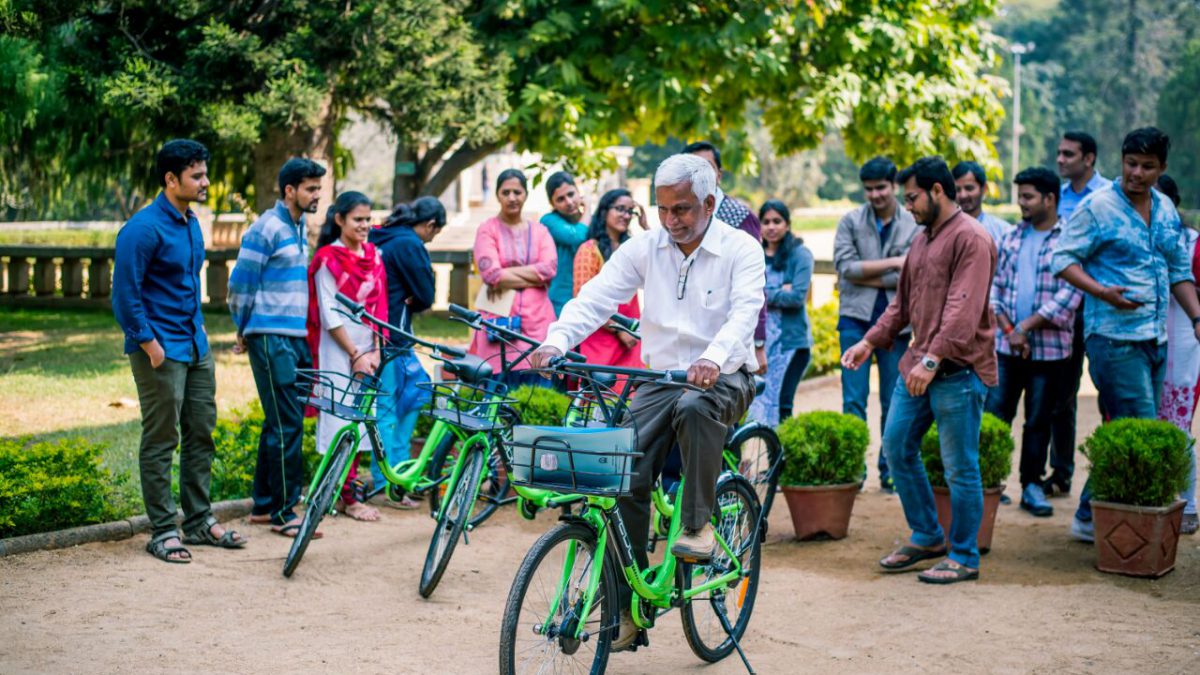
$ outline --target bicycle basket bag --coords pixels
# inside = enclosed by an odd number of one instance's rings
[[[630,428],[586,428],[518,425],[513,427],[512,454],[512,479],[515,484],[564,492],[604,496],[616,496],[628,494],[635,459],[639,454],[634,446],[634,430]]]

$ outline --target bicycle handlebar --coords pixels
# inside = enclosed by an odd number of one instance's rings
[[[486,329],[510,340],[515,340],[523,342],[535,348],[540,347],[542,343],[521,333],[502,326],[498,326],[488,320],[484,319],[480,313],[452,303],[449,307],[449,312],[456,317],[476,330]],[[581,363],[586,363],[586,357],[576,351],[568,351],[564,356],[569,360]]]
[[[381,329],[387,330],[396,336],[434,350],[439,353],[458,359],[466,357],[465,351],[437,343],[424,340],[396,326],[381,320],[367,312],[363,304],[354,301],[341,293],[336,293],[335,300],[348,309],[356,321],[370,323]]]
[[[676,384],[699,390],[701,389],[687,383],[687,370],[657,370],[612,366],[584,363],[567,363],[565,359],[556,358],[547,363],[550,369],[562,370],[585,374],[590,373],[610,374],[643,381]]]

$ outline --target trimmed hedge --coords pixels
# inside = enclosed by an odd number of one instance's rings
[[[1124,418],[1101,425],[1084,443],[1083,452],[1091,462],[1090,477],[1093,499],[1098,500],[1145,507],[1164,507],[1174,503],[1187,484],[1191,454],[1189,450],[1192,442],[1184,432],[1167,421]]]
[[[105,446],[79,438],[62,439],[55,442],[33,442],[28,438],[0,440],[0,537],[18,536],[107,521],[117,516],[108,498],[111,491],[127,478],[117,478],[101,464]]]
[[[861,482],[865,471],[865,456],[870,440],[868,425],[856,416],[827,411],[815,411],[797,415],[782,422],[777,430],[785,455],[780,484],[786,486],[803,486],[834,485]]]
[[[811,360],[805,378],[817,377],[832,372],[840,367],[841,352],[837,328],[838,318],[838,302],[834,300],[819,307],[809,309],[808,313],[813,335],[813,344],[811,350]]]
[[[984,413],[982,418],[979,443],[979,458],[982,483],[984,488],[994,488],[1004,484],[1012,470],[1012,454],[1015,447],[1010,426],[997,417],[989,413]],[[921,455],[931,486],[947,487],[936,422],[924,436],[921,443]]]
[[[567,395],[547,387],[529,386],[521,386],[509,393],[509,397],[516,401],[516,407],[520,414],[522,425],[555,426],[560,425],[568,410],[571,400]]]
[[[245,409],[232,410],[228,416],[218,420],[213,435],[216,450],[212,470],[210,499],[214,502],[251,496],[259,442],[264,416],[260,402],[254,401]],[[304,422],[303,451],[306,488],[321,459],[316,450],[315,418],[306,418]],[[175,464],[172,471],[177,475],[179,466]]]

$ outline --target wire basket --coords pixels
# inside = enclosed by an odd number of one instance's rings
[[[511,416],[502,414],[503,409],[516,403],[508,394],[507,387],[498,382],[490,381],[474,384],[462,381],[418,382],[416,387],[430,392],[433,398],[432,405],[424,414],[470,432],[492,431],[501,430],[512,426],[514,422]]]
[[[561,421],[564,426],[581,428],[614,427],[621,426],[622,422],[629,419],[627,403],[616,393],[604,387],[586,386],[567,392],[570,402],[565,416]]]
[[[513,440],[507,443],[511,454],[511,481],[516,485],[567,493],[607,497],[628,496],[636,459],[642,455],[636,451],[635,434],[633,428],[589,427],[564,426],[560,427],[518,425],[513,428]]]
[[[336,371],[304,369],[296,369],[297,384],[302,393],[301,401],[317,410],[350,422],[372,422],[376,420],[375,409],[375,401],[385,393],[380,380],[374,376],[361,373],[352,376]]]

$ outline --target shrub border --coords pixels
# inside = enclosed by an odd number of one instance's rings
[[[35,551],[60,549],[88,543],[123,540],[151,530],[151,523],[146,515],[138,515],[127,519],[54,531],[0,539],[0,557],[8,556]],[[252,499],[246,498],[213,503],[212,508],[213,514],[218,520],[226,521],[242,517],[249,513],[252,505]]]

